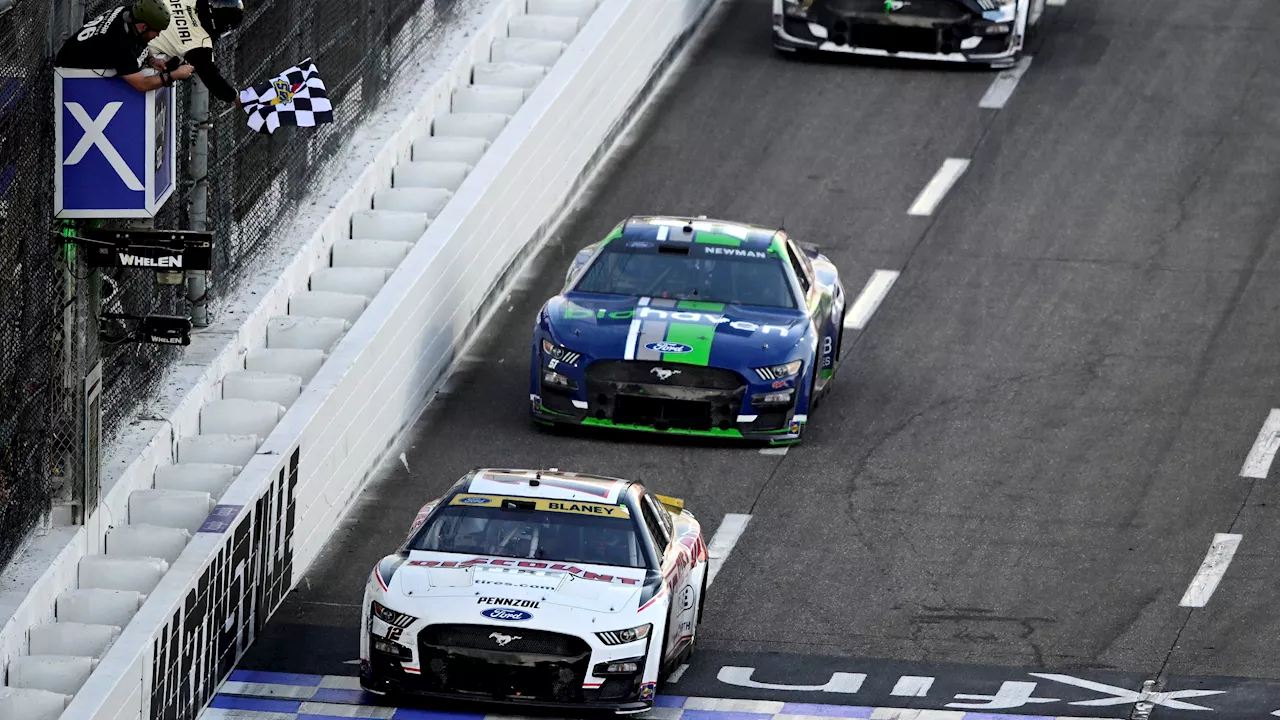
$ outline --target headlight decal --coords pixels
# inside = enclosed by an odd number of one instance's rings
[[[371,615],[393,627],[404,629],[417,620],[415,617],[389,609],[377,601],[371,602]]]
[[[760,379],[769,381],[782,379],[796,375],[800,370],[803,364],[803,360],[798,359],[790,362],[776,365],[754,368],[754,370]]]
[[[596,634],[599,639],[605,644],[610,646],[624,644],[641,640],[647,637],[652,629],[652,623],[616,631],[598,632]]]
[[[544,338],[541,344],[543,353],[554,363],[564,362],[576,366],[577,362],[581,359],[581,354],[554,343],[550,340]]]

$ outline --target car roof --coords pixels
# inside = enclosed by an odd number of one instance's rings
[[[624,221],[612,237],[616,238],[655,241],[663,243],[696,243],[728,246],[761,251],[767,251],[777,243],[776,250],[781,250],[781,242],[787,235],[779,228],[772,228],[746,223],[698,217],[670,216],[633,216]]]
[[[475,470],[457,484],[456,491],[468,493],[598,503],[613,505],[622,503],[624,494],[633,481],[610,477],[553,470],[481,468]]]

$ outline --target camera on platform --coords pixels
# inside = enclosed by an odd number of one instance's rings
[[[128,336],[120,337],[110,337],[104,334],[102,339],[117,342],[122,341],[165,345],[186,346],[190,344],[190,333],[193,326],[190,317],[167,315],[155,315],[139,316],[124,314],[111,314],[105,313],[99,316],[103,319],[119,320],[134,327]]]
[[[190,344],[190,333],[192,326],[191,318],[179,316],[149,315],[141,318],[138,334],[148,343],[186,346]]]

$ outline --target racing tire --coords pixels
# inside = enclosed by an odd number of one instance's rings
[[[667,684],[669,676],[674,668],[678,666],[676,661],[669,662],[665,659],[668,653],[668,641],[666,638],[666,631],[664,627],[664,639],[662,645],[659,670],[657,678],[657,689],[660,690]]]
[[[821,403],[823,393],[819,392],[817,383],[819,370],[816,363],[815,363],[810,372],[810,390],[807,415],[813,415],[817,410]]]
[[[702,621],[705,605],[707,590],[709,583],[709,563],[703,577],[702,588],[699,595],[697,614],[696,614],[695,625],[700,625]],[[696,641],[696,630],[695,632],[695,643]]]

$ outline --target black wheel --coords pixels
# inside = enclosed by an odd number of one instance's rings
[[[811,382],[809,404],[807,415],[811,415],[815,413],[821,403],[822,398],[817,386],[819,371],[816,362],[811,369]]]
[[[664,639],[662,645],[660,665],[657,681],[658,690],[661,690],[666,684],[670,674],[675,666],[674,662],[670,663],[666,660],[669,648],[666,634],[666,630],[664,627]]]
[[[699,595],[698,606],[695,622],[700,625],[701,624],[705,607],[705,602],[709,576],[709,565],[706,572],[704,572],[704,578],[702,584],[702,589]]]

